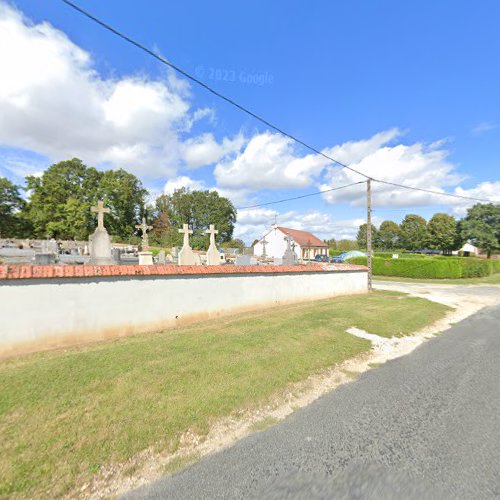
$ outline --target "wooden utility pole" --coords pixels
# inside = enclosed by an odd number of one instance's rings
[[[371,178],[367,178],[367,228],[366,232],[367,242],[367,255],[368,277],[368,291],[370,292],[372,289],[372,242],[371,219]]]

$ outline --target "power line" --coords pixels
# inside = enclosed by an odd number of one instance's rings
[[[419,191],[432,194],[441,195],[462,199],[468,200],[485,202],[490,203],[496,203],[492,200],[484,199],[473,197],[464,196],[450,193],[442,192],[420,188],[409,186],[399,184],[388,181],[383,180],[371,179],[375,182],[384,183],[382,184],[390,185],[401,188]]]
[[[190,80],[204,88],[209,92],[223,100],[284,136],[289,138],[308,149],[341,167],[351,171],[363,177],[368,180],[370,179],[376,182],[406,189],[421,191],[433,194],[484,202],[494,202],[491,200],[469,197],[422,189],[373,178],[366,174],[343,163],[335,159],[284,130],[230,98],[222,94],[205,83],[148,48],[139,42],[119,31],[69,0],[61,0],[66,4],[109,31],[155,58],[160,62],[170,67]]]
[[[357,182],[342,186],[325,190],[320,191],[304,195],[294,197],[265,203],[250,206],[242,207],[237,208],[237,210],[242,210],[254,208],[276,204],[285,202],[304,198],[318,195],[329,192],[335,191],[346,188],[356,185],[366,183],[364,181]]]
[[[362,176],[368,178],[369,176],[349,166],[338,161],[289,133],[283,130],[247,108],[222,94],[192,75],[169,61],[155,52],[101,20],[72,2],[68,0],[61,0],[66,4],[108,30],[155,58],[162,63],[170,67],[192,81],[201,86],[211,93],[251,116],[272,129],[300,144],[319,155],[338,165]]]

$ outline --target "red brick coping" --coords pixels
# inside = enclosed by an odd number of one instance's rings
[[[99,266],[83,265],[45,265],[14,264],[10,265],[0,265],[0,280],[61,278],[113,276],[164,276],[187,275],[203,275],[254,274],[287,273],[327,272],[350,271],[367,271],[366,266],[347,264],[321,265],[315,264],[306,266],[302,265],[290,266],[261,265],[255,266],[238,266],[234,265],[220,266],[187,266],[165,265],[144,266],[134,265],[103,265]]]

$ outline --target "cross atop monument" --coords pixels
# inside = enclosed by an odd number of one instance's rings
[[[142,246],[143,250],[147,249],[149,246],[148,236],[147,231],[153,229],[153,226],[149,226],[147,225],[145,217],[142,218],[142,223],[138,225],[134,225],[136,229],[140,229],[142,232]]]
[[[105,230],[104,223],[104,215],[105,213],[109,213],[112,211],[108,208],[105,208],[102,200],[97,201],[97,207],[91,207],[91,211],[98,214],[98,223],[97,230]]]
[[[262,253],[262,257],[265,259],[267,257],[266,250],[266,246],[268,242],[267,241],[264,236],[262,240],[261,241],[262,246],[263,250]]]
[[[183,228],[178,230],[179,233],[183,233],[184,234],[183,247],[189,247],[189,235],[194,233],[193,232],[193,231],[189,229],[189,225],[187,224],[183,224]]]
[[[213,224],[210,224],[209,229],[206,230],[205,233],[210,234],[210,246],[215,246],[215,235],[218,234],[218,230],[215,230],[215,228]]]

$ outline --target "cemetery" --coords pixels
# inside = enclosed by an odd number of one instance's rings
[[[0,356],[154,331],[228,314],[304,301],[311,301],[341,295],[367,293],[367,270],[365,266],[349,264],[323,265],[314,264],[304,265],[297,258],[294,239],[288,234],[283,237],[283,255],[270,260],[264,256],[238,255],[234,264],[229,264],[216,246],[217,229],[211,224],[206,231],[211,241],[205,254],[193,251],[190,245],[191,230],[187,224],[177,231],[184,236],[182,248],[167,260],[165,254],[159,253],[155,260],[149,248],[148,232],[151,228],[145,218],[135,227],[142,232],[142,243],[136,257],[127,257],[120,248],[113,248],[104,217],[109,211],[100,200],[92,210],[97,216],[97,226],[88,243],[75,243],[72,254],[61,254],[56,240],[42,241],[38,253],[29,248],[17,249],[19,262],[0,266],[0,303],[11,313],[0,315]],[[34,254],[34,260],[23,263],[22,258]],[[16,249],[8,248],[12,258]]]

